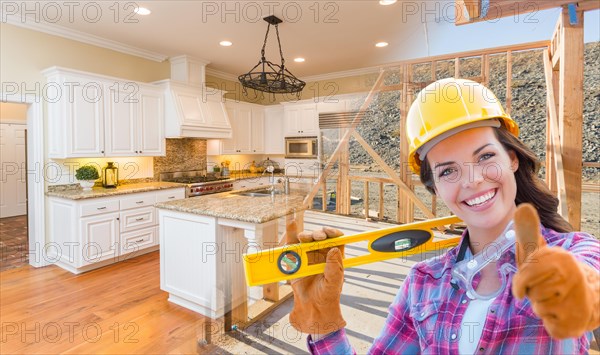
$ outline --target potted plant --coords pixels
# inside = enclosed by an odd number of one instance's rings
[[[94,185],[95,181],[99,178],[99,174],[96,168],[92,166],[87,165],[83,166],[76,170],[75,176],[83,190],[87,191],[91,190]]]

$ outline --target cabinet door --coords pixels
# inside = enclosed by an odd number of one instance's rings
[[[222,144],[222,154],[231,154],[250,153],[252,149],[251,143],[252,131],[251,132],[252,124],[252,109],[243,105],[239,105],[232,102],[226,104],[227,111],[231,121],[232,131],[232,139],[223,139]]]
[[[265,116],[263,108],[252,108],[252,131],[251,138],[252,148],[251,153],[263,153],[265,150],[265,143],[264,128]],[[281,139],[281,136],[278,137]]]
[[[298,126],[300,112],[298,108],[292,107],[286,107],[284,110],[284,132],[285,136],[297,136],[300,134],[300,130]]]
[[[117,83],[105,86],[107,94],[106,107],[106,116],[105,147],[107,156],[134,156],[138,154],[138,150],[136,144],[137,134],[137,111],[139,98],[138,91],[138,86],[132,83]]]
[[[318,135],[319,128],[318,127],[318,116],[316,108],[316,105],[308,105],[300,108],[300,112],[299,116],[298,127],[301,135],[306,136],[314,136]]]
[[[119,213],[110,213],[82,218],[80,221],[80,237],[82,257],[79,267],[87,265],[119,256],[119,250],[118,246],[119,242]]]
[[[236,111],[235,118],[235,129],[236,145],[236,149],[237,153],[248,153],[252,152],[252,109],[248,107],[239,107],[234,111]]]
[[[285,154],[284,133],[284,123],[283,119],[284,113],[282,107],[270,107],[265,109],[264,114],[265,114],[264,121],[264,140],[265,144],[264,151],[265,154]]]
[[[140,90],[139,101],[138,123],[137,128],[138,134],[137,145],[138,155],[149,156],[166,156],[165,144],[164,123],[164,109],[162,92],[143,88]]]
[[[237,133],[235,116],[236,114],[236,110],[233,105],[228,103],[226,106],[226,110],[231,121],[232,133],[232,137],[228,139],[223,139],[221,142],[221,154],[236,154],[236,131]]]
[[[104,109],[105,95],[102,83],[89,81],[79,77],[70,77],[65,79],[72,84],[72,92],[73,96],[65,95],[66,105],[68,111],[69,121],[65,138],[69,141],[66,157],[96,157],[104,155]]]

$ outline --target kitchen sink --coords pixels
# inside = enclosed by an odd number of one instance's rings
[[[272,191],[268,189],[263,189],[259,190],[235,192],[233,194],[250,197],[264,197],[271,196],[271,194],[281,194],[281,192],[276,190]]]

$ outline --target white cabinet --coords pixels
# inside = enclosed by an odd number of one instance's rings
[[[251,153],[263,153],[265,149],[265,137],[264,133],[265,125],[265,117],[264,108],[260,107],[252,107],[252,124],[251,129],[252,145],[252,149]]]
[[[317,136],[319,131],[318,124],[318,117],[316,103],[304,104],[297,104],[288,104],[284,106],[284,136]]]
[[[65,269],[74,273],[80,273],[112,263],[133,257],[157,249],[158,241],[157,213],[153,203],[185,198],[185,188],[177,188],[165,190],[83,200],[72,200],[55,197],[49,197],[50,233],[50,241],[47,253],[50,261]]]
[[[285,154],[284,125],[284,111],[282,105],[275,105],[266,107],[265,106],[264,113],[264,154]]]
[[[252,149],[252,108],[229,102],[227,102],[226,107],[232,126],[232,138],[222,140],[222,154],[227,154],[250,153]]]
[[[139,115],[137,120],[138,128],[137,143],[138,155],[149,156],[162,156],[166,155],[164,127],[164,103],[162,90],[156,88],[144,86],[140,88],[138,111]]]
[[[209,140],[207,151],[207,155],[232,154],[262,154],[264,150],[264,110],[262,106],[239,102],[227,101],[225,105],[231,123],[232,131],[232,137],[229,139],[224,139],[217,141]]]
[[[104,155],[104,101],[102,97],[103,85],[92,79],[69,75],[63,75],[53,72],[48,77],[48,97],[48,120],[47,124],[49,145],[49,157],[97,157]]]
[[[133,86],[129,83],[125,84],[118,83],[106,87],[109,98],[106,105],[105,156],[156,156],[165,155],[165,147],[163,113],[163,97],[160,89]],[[127,93],[128,88],[135,91]]]
[[[48,101],[48,142],[50,158],[66,158],[116,156],[154,156],[165,155],[163,94],[161,89],[148,84],[132,82],[60,68],[52,68],[43,72],[48,78],[48,86],[52,92],[53,98]]]
[[[81,246],[81,253],[80,266],[85,266],[109,259],[119,255],[118,247],[119,243],[119,213],[106,213],[104,214],[83,218],[80,220]]]

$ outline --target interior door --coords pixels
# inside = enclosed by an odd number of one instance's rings
[[[23,215],[27,214],[26,187],[26,169],[25,165],[26,149],[26,124],[12,124],[4,123],[0,125],[0,181],[1,185],[0,194],[0,218]]]

